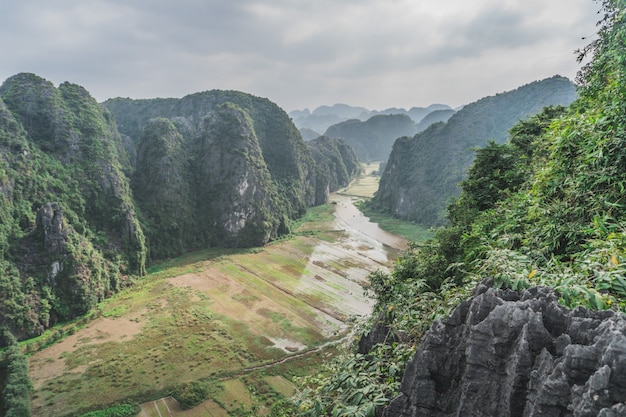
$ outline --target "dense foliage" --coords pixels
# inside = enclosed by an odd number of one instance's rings
[[[290,231],[290,221],[301,215],[308,206],[325,202],[316,198],[318,169],[309,149],[286,113],[269,100],[238,92],[213,90],[176,99],[133,100],[117,98],[104,103],[114,114],[121,132],[129,136],[136,149],[133,188],[143,214],[152,258],[156,259],[181,253],[186,250],[215,245],[246,246],[260,245]]]
[[[263,157],[275,185],[284,210],[289,218],[294,218],[302,214],[310,204],[313,194],[313,187],[307,183],[307,178],[314,168],[314,164],[305,144],[298,131],[285,112],[270,100],[235,91],[213,90],[189,95],[179,99],[159,99],[137,100],[118,98],[106,101],[103,105],[113,113],[120,132],[131,137],[136,144],[141,137],[145,126],[150,119],[162,117],[174,121],[179,120],[185,123],[182,134],[185,138],[192,139],[198,134],[204,117],[213,111],[216,106],[226,103],[234,104],[246,112],[252,122],[253,129],[262,151]]]
[[[534,82],[512,91],[485,98],[465,106],[451,117],[446,123],[434,123],[427,129],[411,138],[403,138],[396,141],[381,179],[379,190],[372,201],[372,207],[402,218],[412,220],[424,225],[435,226],[445,224],[445,208],[451,198],[460,194],[458,184],[463,178],[474,157],[472,148],[485,146],[489,139],[502,144],[506,139],[508,130],[521,119],[537,113],[546,105],[567,105],[577,97],[573,84],[565,78],[556,76],[545,80]]]
[[[306,142],[316,163],[315,198],[316,203],[321,204],[327,201],[328,193],[336,191],[342,187],[346,187],[361,171],[359,160],[353,149],[342,140],[338,139],[330,138],[326,136],[321,136],[311,141]]]
[[[552,286],[559,295],[561,303],[570,307],[582,305],[590,308],[626,310],[626,204],[624,200],[626,147],[623,142],[626,137],[626,3],[622,0],[604,0],[602,4],[604,16],[601,22],[598,40],[581,52],[594,54],[592,62],[580,72],[580,98],[568,108],[550,107],[513,127],[505,144],[489,142],[486,147],[476,150],[475,160],[461,186],[462,193],[448,208],[449,225],[437,230],[435,239],[410,246],[390,274],[376,273],[370,277],[370,289],[377,300],[372,321],[364,332],[385,330],[379,343],[394,346],[414,346],[436,318],[448,315],[457,304],[469,297],[478,280],[490,277],[495,286],[520,289],[535,285]],[[342,395],[323,395],[316,406],[314,394],[297,399],[294,407],[307,410],[310,415],[335,415],[355,405],[352,400],[357,392],[381,391],[380,384],[387,384],[391,391],[396,383],[380,378],[336,390]],[[335,374],[319,374],[313,387],[307,385],[303,392],[325,393],[337,385]],[[365,359],[364,369],[384,357],[374,348]],[[354,354],[345,356],[336,368],[353,366]],[[404,369],[399,359],[392,362],[394,369]],[[371,403],[377,397],[370,396],[362,403]],[[369,408],[363,415],[375,415]]]
[[[118,157],[121,141],[110,114],[102,109],[83,88],[66,82],[58,88],[33,74],[19,74],[5,81],[0,89],[0,325],[6,325],[19,338],[38,334],[54,322],[71,318],[86,312],[97,302],[126,284],[130,275],[141,275],[145,269],[146,248],[127,180]]]
[[[325,135],[333,138],[341,138],[350,146],[354,149],[360,160],[365,161],[384,161],[388,158],[395,140],[400,137],[405,136],[413,136],[417,131],[416,126],[412,119],[406,114],[391,114],[387,115],[375,115],[365,121],[353,119],[336,124],[331,126],[326,130]]]
[[[31,413],[30,400],[30,394],[32,389],[31,382],[28,376],[28,358],[22,353],[17,341],[9,331],[5,329],[3,336],[2,334],[3,344],[8,346],[4,352],[4,358],[0,363],[0,369],[3,369],[6,376],[3,381],[0,381],[1,393],[0,403],[4,406],[0,413],[6,417],[30,417]]]
[[[290,222],[316,202],[315,189],[331,179],[321,176],[310,151],[286,113],[269,100],[233,91],[217,91],[194,94],[181,99],[130,100],[116,99],[106,103],[116,114],[122,135],[111,112],[95,101],[82,87],[65,82],[58,87],[34,74],[18,74],[6,80],[0,87],[0,326],[7,326],[18,339],[38,335],[50,325],[82,315],[99,302],[145,273],[146,262],[209,246],[258,246],[290,231]],[[354,158],[339,147],[341,157]],[[355,175],[352,168],[345,175]]]

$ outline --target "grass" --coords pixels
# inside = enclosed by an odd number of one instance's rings
[[[373,222],[378,224],[380,228],[394,234],[403,237],[409,241],[418,242],[424,241],[434,237],[434,233],[433,230],[412,222],[395,218],[395,217],[368,209],[364,202],[357,203],[359,210]]]
[[[89,317],[54,328],[33,347],[56,340],[59,344],[31,355],[31,376],[35,385],[32,406],[34,415],[66,416],[128,400],[141,403],[163,398],[183,384],[195,381],[222,381],[228,389],[197,409],[171,412],[172,416],[205,416],[212,407],[216,414],[234,412],[252,398],[247,387],[252,387],[256,401],[267,407],[278,398],[293,390],[291,377],[305,375],[328,359],[325,352],[334,352],[334,348],[325,348],[323,352],[314,352],[282,364],[274,363],[286,356],[270,339],[285,339],[311,348],[321,344],[338,331],[321,311],[343,316],[346,305],[339,294],[358,291],[348,285],[357,285],[344,277],[346,268],[365,267],[357,253],[348,259],[338,258],[312,264],[310,260],[320,243],[326,241],[338,242],[344,234],[332,230],[333,206],[329,204],[309,210],[303,220],[294,226],[295,233],[291,238],[257,249],[232,249],[210,248],[165,261],[150,267],[148,276],[100,304]],[[147,413],[168,415],[163,401],[159,399]],[[323,280],[315,281],[313,274],[323,276]],[[246,371],[267,364],[268,368]]]
[[[205,251],[165,262],[134,287],[123,291],[99,305],[102,318],[96,318],[85,327],[84,332],[105,320],[112,320],[121,327],[130,322],[141,324],[141,332],[116,341],[101,339],[96,335],[79,333],[74,346],[63,353],[63,371],[46,381],[35,380],[37,385],[33,402],[34,413],[61,416],[89,409],[97,405],[105,406],[128,397],[142,401],[162,396],[181,383],[231,373],[239,369],[272,361],[284,356],[285,352],[273,348],[267,339],[259,337],[259,332],[281,338],[287,337],[309,346],[321,343],[325,339],[316,329],[316,315],[306,302],[275,286],[273,282],[289,287],[289,281],[296,281],[306,267],[305,257],[313,251],[309,246],[314,243],[311,237],[302,237],[252,253],[237,251]],[[207,276],[222,272],[229,279],[214,287],[196,288],[172,284],[183,274]],[[254,313],[253,307],[266,303],[267,314],[241,315],[242,312]],[[310,240],[308,245],[299,239]],[[35,361],[35,368],[42,365]]]
[[[346,188],[340,191],[341,194],[364,198],[368,199],[373,197],[373,196],[378,189],[379,185],[380,176],[375,173],[379,168],[380,163],[373,162],[375,163],[362,164],[362,169],[363,175],[356,179]]]

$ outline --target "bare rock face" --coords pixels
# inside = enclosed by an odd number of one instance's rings
[[[270,174],[267,168],[259,142],[254,130],[252,121],[245,111],[232,103],[226,103],[215,108],[211,113],[204,118],[200,138],[200,189],[203,197],[201,202],[208,226],[216,237],[216,241],[231,246],[247,246],[262,245],[278,235],[281,219],[273,214],[281,211],[277,205],[278,197]]]
[[[55,202],[50,202],[43,205],[37,212],[37,226],[43,231],[44,243],[44,249],[49,256],[59,256],[65,254],[65,246],[67,235],[63,226],[63,209],[59,203]]]
[[[555,293],[549,288],[537,287],[521,292],[494,289],[481,283],[471,299],[461,304],[447,320],[435,322],[424,338],[414,357],[407,366],[400,393],[383,412],[383,416],[431,416],[497,416],[501,417],[574,416],[626,416],[626,316],[610,311],[592,311],[581,307],[571,310],[559,305]]]

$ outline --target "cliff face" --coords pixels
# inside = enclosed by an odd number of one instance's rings
[[[303,213],[307,207],[326,202],[328,190],[350,181],[359,172],[354,167],[355,156],[344,146],[334,145],[334,149],[316,145],[308,148],[286,113],[268,100],[233,91],[210,91],[175,99],[134,100],[114,99],[103,104],[114,113],[120,129],[136,147],[128,147],[128,161],[134,161],[132,186],[139,206],[144,214],[151,258],[156,259],[179,254],[187,250],[210,246],[256,246],[289,232],[289,222]],[[340,174],[334,170],[335,162],[340,166],[351,166]],[[312,149],[317,149],[314,160]],[[317,192],[321,187],[326,193]]]
[[[330,138],[325,136],[321,136],[307,143],[314,159],[316,163],[316,204],[322,204],[327,201],[329,193],[336,191],[342,187],[346,187],[361,171],[359,161],[353,149],[343,141],[339,139]]]
[[[439,225],[444,223],[444,212],[449,200],[460,193],[458,185],[465,177],[467,170],[474,158],[473,148],[485,146],[490,139],[502,144],[508,138],[508,130],[521,119],[537,113],[544,107],[550,105],[569,105],[576,97],[574,85],[564,77],[556,77],[532,83],[512,91],[485,98],[466,106],[450,117],[446,123],[436,123],[411,138],[403,138],[396,141],[381,179],[379,190],[373,200],[374,207],[400,217],[428,225]]]
[[[225,104],[218,107],[203,119],[198,148],[198,189],[203,197],[200,202],[201,212],[201,220],[215,241],[234,246],[247,246],[262,245],[288,230],[287,213],[280,207],[278,195],[263,157],[261,148],[250,119],[246,112],[234,104]]]
[[[245,112],[249,118],[266,166],[281,201],[281,205],[289,218],[294,218],[302,214],[307,207],[313,205],[315,196],[314,191],[315,171],[314,162],[299,132],[286,113],[275,104],[266,99],[235,91],[212,90],[186,96],[180,99],[159,99],[137,100],[118,98],[106,101],[103,105],[113,113],[120,132],[130,137],[135,144],[139,142],[148,121],[154,118],[166,118],[171,120],[185,139],[192,140],[200,135],[204,117],[213,112],[217,106],[230,102]]]
[[[0,276],[0,325],[7,325],[19,338],[39,334],[44,328],[60,319],[67,319],[84,313],[98,301],[120,288],[128,274],[144,273],[146,251],[143,234],[136,215],[128,181],[123,172],[118,152],[122,142],[110,114],[102,109],[82,87],[68,83],[55,87],[47,81],[33,74],[19,74],[6,80],[0,87],[0,217],[0,263],[3,272]]]
[[[399,394],[384,411],[383,416],[425,416],[524,416],[626,416],[626,316],[610,311],[592,311],[581,307],[571,310],[559,305],[553,290],[543,287],[535,287],[520,293],[510,290],[496,290],[481,283],[471,299],[461,304],[448,319],[435,322],[424,337],[413,358],[407,366]]]

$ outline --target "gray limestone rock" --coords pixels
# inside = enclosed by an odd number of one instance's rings
[[[424,337],[416,353],[407,366],[399,394],[383,412],[383,416],[419,417],[486,416],[511,417],[566,416],[626,416],[626,316],[610,311],[593,311],[582,308],[570,310],[558,304],[557,296],[551,288],[537,287],[520,292],[494,289],[483,283],[478,286],[472,298],[462,304],[445,320],[435,322]]]

